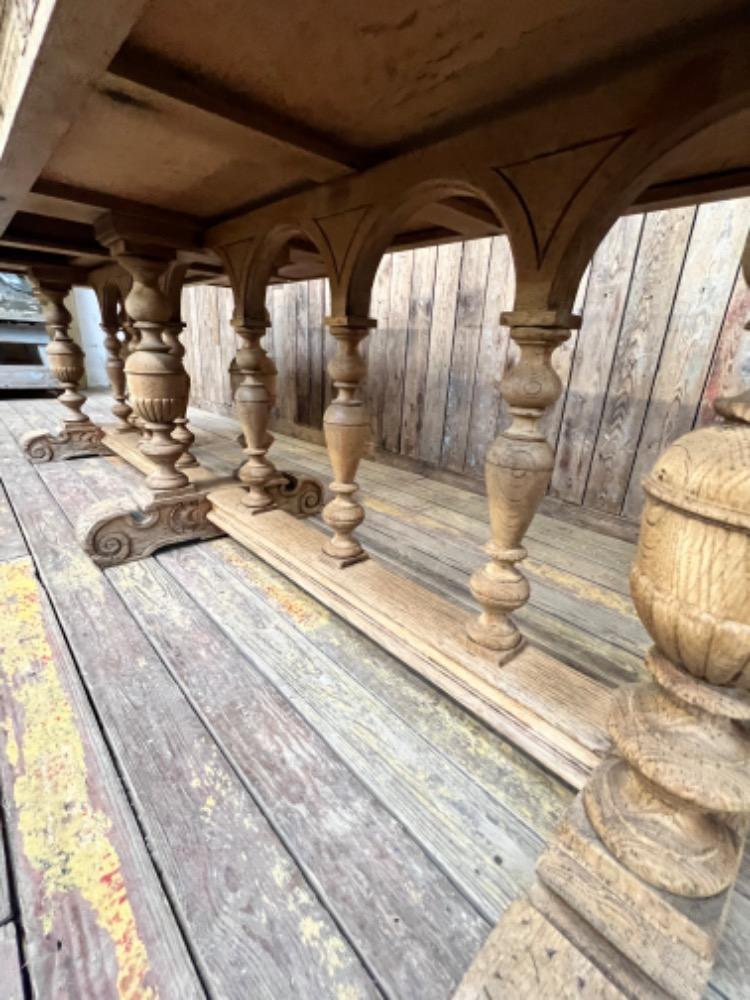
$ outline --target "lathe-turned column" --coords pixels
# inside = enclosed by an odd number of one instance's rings
[[[130,432],[132,428],[129,419],[132,412],[132,408],[127,401],[126,381],[124,367],[127,354],[127,341],[118,339],[118,334],[121,328],[121,317],[117,323],[102,323],[101,328],[105,335],[104,344],[107,355],[106,368],[112,391],[114,402],[112,406],[112,412],[117,422],[111,429],[116,433]]]
[[[496,653],[499,664],[510,658],[523,646],[523,639],[511,615],[529,599],[529,583],[517,566],[528,554],[521,543],[548,486],[554,464],[554,452],[541,430],[541,418],[561,393],[561,383],[552,366],[551,357],[555,348],[569,337],[571,329],[580,325],[580,318],[569,314],[515,311],[503,314],[502,322],[510,327],[510,335],[520,349],[520,359],[501,381],[500,391],[511,415],[511,425],[498,436],[488,450],[485,471],[490,520],[491,538],[485,549],[492,560],[472,575],[470,583],[472,593],[481,607],[481,614],[468,625],[468,634],[474,642]]]
[[[269,430],[270,415],[276,399],[277,383],[277,368],[261,344],[268,325],[266,322],[255,321],[244,325],[234,321],[234,328],[243,341],[230,368],[235,411],[243,430],[239,437],[246,459],[237,471],[237,478],[248,489],[241,502],[253,515],[279,508],[296,517],[306,517],[318,513],[322,506],[323,486],[317,479],[276,469],[267,456],[274,439]]]
[[[73,280],[68,268],[47,267],[33,272],[29,275],[35,295],[41,303],[46,329],[50,339],[47,349],[49,367],[64,389],[58,399],[65,408],[61,429],[54,434],[43,431],[32,431],[23,436],[22,447],[29,460],[35,463],[83,456],[109,454],[108,448],[102,444],[103,430],[81,411],[86,397],[78,390],[85,371],[84,351],[68,335],[71,316],[63,302],[71,290]]]
[[[265,373],[275,380],[276,370],[274,364],[270,373],[268,364],[270,360],[261,344],[261,338],[265,335],[267,324],[259,322],[251,325],[233,324],[242,342],[235,359],[238,379],[234,393],[234,403],[235,411],[243,432],[245,461],[237,472],[238,479],[248,488],[242,503],[255,513],[275,507],[274,499],[268,488],[277,476],[276,469],[266,456],[273,440],[268,428],[272,399]]]
[[[373,318],[344,316],[328,318],[326,322],[337,341],[337,352],[327,367],[337,394],[324,414],[324,433],[335,479],[329,486],[335,497],[324,507],[323,518],[334,533],[323,545],[323,553],[343,567],[367,558],[367,554],[352,533],[364,518],[364,509],[354,497],[358,489],[355,479],[359,463],[365,452],[369,436],[370,422],[366,407],[358,394],[360,384],[366,373],[366,364],[359,350],[359,344],[376,323]]]
[[[181,358],[172,351],[163,334],[170,320],[171,306],[160,285],[160,279],[168,267],[168,260],[123,254],[117,260],[132,276],[133,283],[124,305],[139,335],[138,345],[128,356],[125,367],[133,409],[143,421],[148,435],[141,448],[157,467],[147,476],[146,485],[156,494],[187,487],[189,480],[176,466],[184,450],[184,443],[173,437],[177,418],[185,416],[188,400],[189,382]]]
[[[183,444],[184,449],[176,465],[181,468],[198,466],[198,461],[190,451],[196,438],[188,426],[187,416],[177,416],[175,420],[175,429],[172,436]],[[162,336],[169,349],[170,353],[177,357],[184,366],[185,347],[180,340],[180,336],[186,325],[180,320],[172,320],[164,328]],[[185,372],[188,382],[188,399],[189,397],[190,378]]]

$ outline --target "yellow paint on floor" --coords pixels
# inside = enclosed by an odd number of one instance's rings
[[[633,603],[629,597],[608,588],[602,587],[588,581],[581,577],[537,560],[528,557],[521,566],[527,569],[530,577],[539,579],[557,586],[575,596],[635,619],[637,618]]]
[[[250,583],[258,587],[279,609],[283,611],[304,631],[313,631],[329,622],[330,614],[326,609],[292,583],[271,569],[259,559],[236,545],[225,541],[218,541],[211,544],[221,551],[222,557],[226,562],[240,570]]]
[[[30,866],[39,874],[44,895],[41,919],[45,934],[52,932],[60,895],[78,893],[90,906],[101,929],[111,938],[118,969],[117,988],[121,1000],[155,1000],[158,992],[148,985],[149,961],[126,890],[120,860],[111,839],[111,818],[95,806],[90,797],[85,753],[73,708],[60,679],[46,629],[39,587],[28,559],[0,564],[0,646],[4,697],[15,703],[12,715],[16,722],[6,719],[5,753],[15,773],[13,791],[24,853]]]

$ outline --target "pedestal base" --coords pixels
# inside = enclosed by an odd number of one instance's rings
[[[707,899],[688,899],[654,888],[624,867],[609,851],[593,830],[579,795],[537,866],[537,874],[544,884],[563,900],[621,953],[677,1000],[699,1000],[706,985],[716,954],[731,895],[731,889]]]
[[[242,503],[243,490],[235,485],[210,492],[210,520],[393,654],[571,784],[580,787],[610,746],[605,727],[611,696],[607,688],[530,645],[504,666],[498,667],[490,653],[471,643],[465,635],[465,614],[451,602],[386,568],[372,557],[343,571],[320,551],[327,536],[311,524],[296,520],[276,509],[254,518]]]
[[[269,486],[268,490],[274,501],[273,506],[258,509],[259,514],[279,507],[296,517],[304,518],[315,515],[321,510],[324,499],[324,487],[318,479],[300,476],[290,471],[280,471],[276,482]],[[236,463],[235,456],[230,457],[198,446],[194,448],[198,456],[197,464],[181,468],[193,487],[204,492],[222,485],[236,484]],[[104,440],[109,449],[147,476],[156,467],[149,457],[142,452],[139,446],[140,434],[136,428],[128,432],[107,425],[104,429]]]
[[[109,448],[104,441],[104,430],[91,422],[87,422],[79,425],[71,424],[63,425],[59,432],[35,431],[28,432],[21,438],[21,447],[28,460],[35,464],[76,458],[112,454]]]
[[[224,532],[206,518],[211,507],[205,492],[189,488],[164,497],[145,496],[142,503],[134,504],[132,499],[108,500],[95,504],[84,513],[76,528],[77,540],[97,565],[107,567],[143,558],[166,546],[189,541],[203,540],[221,536]]]

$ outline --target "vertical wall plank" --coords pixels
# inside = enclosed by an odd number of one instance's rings
[[[540,421],[540,427],[555,451],[557,450],[560,429],[570,384],[572,367],[577,345],[579,329],[571,329],[569,338],[557,347],[552,355],[552,365],[561,383],[560,396]],[[579,316],[584,312],[592,266],[589,264],[581,279],[572,310],[574,315]]]
[[[284,293],[294,298],[295,308],[295,328],[293,332],[296,346],[295,365],[295,421],[308,426],[311,422],[310,393],[312,380],[311,375],[313,364],[317,367],[317,361],[312,352],[309,338],[308,315],[309,304],[308,295],[308,282],[296,282]]]
[[[326,329],[324,325],[324,307],[325,301],[324,286],[326,282],[323,278],[308,282],[308,309],[307,318],[310,374],[309,397],[309,410],[310,426],[321,428],[324,405],[324,384],[326,376],[325,365],[325,347]]]
[[[380,421],[381,437],[378,444],[385,449],[396,453],[400,451],[400,444],[406,365],[407,331],[410,312],[411,286],[414,256],[414,250],[393,253],[388,327],[386,338],[386,356],[385,389],[383,399],[383,410]]]
[[[424,410],[430,343],[430,332],[432,319],[437,253],[437,247],[428,247],[414,253],[411,295],[409,310],[401,433],[401,453],[412,458],[418,458]]]
[[[273,330],[274,359],[278,369],[276,408],[279,418],[293,423],[296,413],[296,379],[295,375],[296,355],[296,318],[297,304],[295,296],[288,294],[290,286],[276,286],[271,293],[271,318]]]
[[[441,464],[452,471],[462,472],[465,463],[480,337],[483,316],[491,246],[491,238],[470,241],[465,244],[461,270],[447,399]]]
[[[715,420],[713,405],[717,397],[736,394],[750,387],[750,334],[745,331],[745,326],[750,319],[750,289],[739,269],[734,288],[719,337],[717,347],[703,394],[696,422],[696,426],[703,426]]]
[[[510,244],[506,236],[492,237],[486,294],[482,319],[465,462],[465,471],[478,476],[482,476],[486,451],[494,438],[502,399],[498,391],[507,361],[509,335],[508,328],[500,324],[501,313],[512,309],[515,295],[515,272]]]
[[[603,407],[607,387],[643,223],[643,215],[620,218],[597,250],[593,260],[587,293],[583,322],[577,338],[577,345],[558,443],[556,464],[550,491],[553,495],[573,503],[581,503]]]
[[[382,438],[381,430],[385,391],[387,356],[386,352],[389,324],[391,279],[393,266],[392,255],[388,254],[381,261],[373,285],[370,314],[377,322],[377,326],[370,331],[362,348],[367,360],[368,370],[365,389],[365,395],[370,415],[373,442],[379,444]]]
[[[425,408],[420,439],[420,459],[438,465],[441,455],[445,412],[457,303],[458,285],[464,244],[449,244],[438,247],[435,288],[425,395]]]
[[[699,206],[657,374],[644,423],[644,427],[623,508],[627,517],[638,518],[642,504],[641,481],[667,444],[691,428],[698,408],[718,335],[724,318],[735,277],[735,268],[745,240],[750,222],[750,198],[732,203],[730,212],[722,202]]]
[[[660,451],[679,433],[713,419],[712,402],[717,395],[731,393],[750,383],[750,341],[740,329],[750,310],[750,295],[737,275],[740,250],[750,218],[750,197],[716,204],[653,212],[645,218],[639,241],[640,217],[621,219],[602,244],[579,289],[575,309],[584,313],[584,329],[555,351],[552,362],[564,386],[563,395],[542,424],[549,440],[560,445],[552,489],[568,501],[637,519],[641,504],[640,481]],[[507,239],[503,236],[386,255],[373,285],[371,313],[380,323],[362,345],[369,367],[364,392],[372,414],[373,440],[387,450],[480,479],[487,445],[508,420],[498,389],[503,370],[513,363],[518,350],[498,323],[500,312],[513,307],[514,269]],[[264,343],[280,369],[280,414],[287,422],[319,427],[332,393],[326,366],[336,346],[322,319],[330,313],[330,289],[326,280],[269,289],[267,303],[274,324]],[[186,289],[183,299],[188,367],[192,374],[192,402],[227,413],[230,406],[228,366],[235,351],[235,336],[230,324],[233,297],[228,289],[206,286]]]
[[[653,381],[665,336],[695,214],[695,207],[655,212],[647,216],[634,273],[584,500],[585,505],[619,514],[628,484],[636,444],[639,439]]]

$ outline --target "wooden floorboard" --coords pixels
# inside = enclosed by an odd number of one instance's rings
[[[347,991],[366,998],[378,995],[367,973],[322,906],[282,844],[110,584],[79,549],[74,551],[64,567],[42,568],[93,698],[166,886],[206,980],[221,997],[279,997],[292,980],[303,993],[328,998]],[[76,488],[75,470],[58,465],[44,469],[41,475],[64,509],[72,515],[90,498],[88,487]],[[202,631],[189,610],[179,609],[187,650],[197,644],[213,645],[213,636]],[[111,644],[114,635],[118,643],[103,662],[95,650]],[[64,581],[74,578],[77,584],[75,595],[69,595]]]
[[[632,543],[597,534],[589,528],[559,522],[537,514],[526,538],[530,556],[525,565],[532,584],[531,601],[517,616],[532,641],[600,680],[613,684],[638,679],[648,638],[633,612],[629,597],[627,577],[634,550]],[[478,495],[407,472],[365,461],[358,475],[367,518],[358,533],[371,552],[401,563],[407,573],[470,608],[475,606],[467,585],[470,573],[487,559],[481,548],[488,538],[486,501]],[[325,449],[310,443],[278,436],[271,454],[279,467],[294,468],[327,481],[330,471]],[[193,425],[222,438],[231,446],[238,426],[224,417],[195,412]],[[204,447],[216,447],[214,438]]]
[[[527,881],[538,852],[572,796],[568,789],[374,644],[229,539],[173,549],[149,560],[99,573],[70,545],[70,521],[94,498],[137,490],[143,478],[118,459],[91,459],[32,469],[20,457],[10,435],[0,435],[0,466],[11,501],[0,492],[0,567],[29,559],[20,520],[54,611],[50,626],[58,629],[76,710],[89,711],[89,695],[98,715],[83,731],[87,754],[109,773],[124,816],[117,813],[108,836],[129,835],[125,858],[134,853],[145,861],[146,881],[128,879],[128,897],[139,915],[158,873],[165,924],[160,937],[186,936],[193,960],[213,997],[409,997],[448,998],[508,898]],[[543,515],[535,520],[528,571],[553,608],[532,607],[537,627],[569,649],[593,647],[591,672],[606,671],[607,652],[618,651],[610,680],[637,675],[637,644],[622,606],[632,545],[614,537],[597,545],[597,532]],[[467,608],[466,579],[487,527],[483,498],[408,472],[367,463],[368,546],[407,574],[431,570],[433,588]],[[708,994],[714,1000],[750,1000],[750,860],[746,859]],[[35,883],[22,852],[18,809],[9,787],[7,751],[0,770],[31,978],[38,985],[41,958],[58,976],[61,961],[29,901]],[[31,426],[55,426],[56,402],[0,401],[0,418],[17,437]],[[236,425],[222,418],[197,416],[198,448],[220,448],[222,462],[233,460]],[[325,473],[325,452],[316,446],[279,439],[278,463]],[[0,997],[5,1000],[5,972],[19,974],[16,926],[8,920],[0,929]],[[109,989],[77,984],[71,996],[116,996],[115,967],[93,949],[86,975],[110,971]],[[610,630],[599,642],[581,626],[593,608]],[[87,407],[100,420],[110,406],[106,397],[95,395]],[[7,742],[7,713],[0,710],[0,745]],[[445,560],[426,561],[444,539]],[[162,996],[192,996],[171,986]],[[397,501],[385,497],[390,474]],[[100,760],[88,747],[98,736]],[[577,569],[576,547],[588,553]],[[577,604],[580,624],[567,622]],[[411,537],[408,566],[402,552]]]
[[[218,629],[201,655],[192,654],[174,620],[187,595],[179,597],[177,581],[158,567],[131,564],[109,572],[139,615],[177,678],[294,855],[387,994],[394,997],[449,996],[465,964],[465,956],[490,928],[419,844],[338,757],[299,711],[299,701],[285,697],[257,667],[262,653],[257,648],[244,658]],[[173,614],[153,619],[153,595],[166,597]],[[235,615],[244,619],[258,615],[235,599]],[[281,655],[293,654],[291,648],[263,639]],[[195,606],[191,614],[208,629],[204,613]]]
[[[22,979],[17,932],[14,924],[10,923],[0,927],[0,984],[3,1000],[25,1000],[25,993]]]
[[[0,631],[3,650],[2,707],[5,722],[0,777],[21,914],[24,925],[29,974],[37,996],[113,996],[116,984],[130,983],[145,994],[151,987],[165,997],[200,997],[203,992],[87,700],[56,619],[28,559],[0,564],[1,601],[14,612],[4,617]]]
[[[112,569],[106,574],[145,629],[212,729],[259,799],[274,826],[311,876],[378,981],[395,997],[448,996],[460,977],[469,954],[489,928],[409,836],[380,807],[357,781],[343,776],[340,765],[312,730],[299,723],[297,761],[291,747],[284,750],[285,760],[268,752],[267,742],[294,731],[294,724],[278,715],[290,709],[269,687],[268,697],[275,714],[246,721],[233,717],[225,701],[228,695],[237,707],[260,700],[260,677],[254,676],[249,656],[245,672],[239,669],[244,659],[181,589],[150,561]],[[41,472],[48,483],[58,477],[68,483],[67,490],[54,490],[63,505],[73,515],[87,495],[70,487],[71,473],[60,465]],[[204,686],[210,670],[215,676],[214,690],[223,694],[218,708],[205,693],[196,698],[197,675]],[[307,791],[307,823],[301,828],[299,789],[302,781],[314,786]],[[529,872],[542,841],[526,832],[533,845],[524,858]],[[379,899],[372,915],[363,915],[375,884]],[[136,722],[114,717],[107,725],[131,730]],[[340,826],[347,835],[338,834],[335,858],[331,858],[332,831]],[[200,550],[189,546],[174,555],[199,557]],[[296,653],[290,643],[274,652],[281,657]],[[201,943],[199,929],[189,928],[194,947]],[[233,609],[244,606],[241,593],[233,594]],[[415,902],[419,898],[433,915],[429,920]],[[317,769],[325,777],[316,788],[311,778]],[[99,484],[103,483],[106,460],[99,460]],[[325,939],[315,931],[314,940],[322,947]],[[239,751],[235,748],[239,738],[249,741]],[[90,593],[87,597],[98,609],[99,601]],[[260,776],[256,773],[262,759],[266,768]],[[316,836],[312,828],[315,822],[322,824]],[[208,663],[195,652],[204,649]],[[277,818],[284,806],[289,814]],[[509,852],[518,850],[509,840]],[[303,928],[311,922],[300,917]],[[330,995],[319,988],[315,995]],[[351,871],[358,872],[356,886]],[[133,710],[142,708],[138,698]],[[253,759],[253,771],[245,762]],[[97,693],[97,703],[106,697]]]

